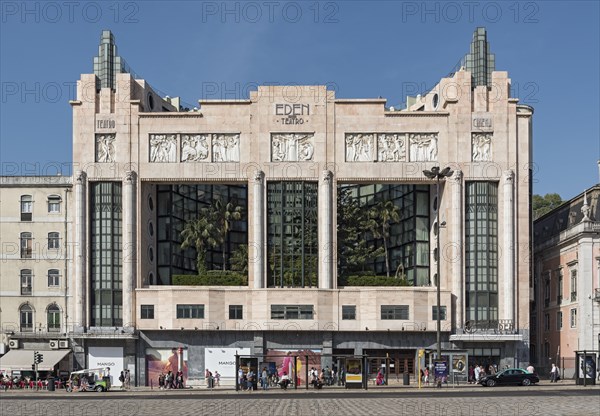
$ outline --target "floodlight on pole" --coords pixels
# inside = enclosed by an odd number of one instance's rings
[[[435,166],[428,170],[423,170],[423,174],[429,179],[436,179],[436,219],[435,223],[436,243],[436,257],[437,275],[436,283],[437,305],[436,309],[437,327],[436,334],[437,354],[437,358],[441,360],[441,292],[440,288],[441,280],[440,264],[441,260],[440,253],[440,219],[439,215],[440,209],[440,201],[439,197],[440,193],[440,179],[444,179],[449,177],[454,173],[449,166],[440,171],[440,166]]]

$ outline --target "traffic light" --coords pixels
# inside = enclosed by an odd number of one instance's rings
[[[43,355],[40,353],[36,352],[35,355],[35,363],[38,364],[43,362]]]
[[[33,365],[31,366],[33,371],[35,371],[35,364],[31,364]]]

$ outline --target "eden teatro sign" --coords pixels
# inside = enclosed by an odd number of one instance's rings
[[[309,120],[299,116],[306,116],[310,115],[310,104],[275,104],[275,116],[283,116],[277,121],[287,125],[294,124],[303,124]]]

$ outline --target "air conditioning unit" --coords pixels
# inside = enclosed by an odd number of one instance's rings
[[[55,350],[55,349],[59,349],[59,341],[57,340],[50,340],[49,343],[49,348]]]
[[[19,340],[15,339],[11,339],[10,341],[9,339],[9,348],[12,349],[18,349],[19,347]]]
[[[69,348],[69,341],[67,340],[60,340],[58,341],[59,345],[59,348],[63,348],[64,349]]]

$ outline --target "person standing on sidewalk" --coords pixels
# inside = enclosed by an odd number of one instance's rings
[[[550,382],[557,382],[558,369],[554,363],[552,363],[552,367],[550,373]]]
[[[261,373],[262,386],[263,390],[268,390],[268,375],[266,367],[263,367],[262,374]]]

